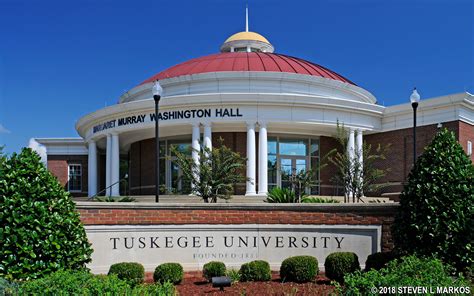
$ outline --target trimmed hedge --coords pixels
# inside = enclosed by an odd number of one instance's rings
[[[248,263],[243,264],[239,271],[240,277],[240,281],[244,282],[249,281],[267,281],[271,280],[271,272],[269,263],[265,261],[261,260],[256,260]]]
[[[397,258],[397,257],[394,252],[378,252],[368,256],[365,265],[365,271],[369,271],[371,269],[379,270],[383,268],[391,261]]]
[[[143,265],[139,263],[131,262],[124,262],[118,263],[112,265],[109,270],[108,275],[115,274],[118,278],[126,281],[132,285],[140,284],[144,282],[145,275],[145,271]]]
[[[170,282],[173,284],[178,284],[182,281],[184,274],[183,268],[181,264],[177,263],[165,263],[156,267],[153,277],[155,282],[162,283],[166,282]]]
[[[328,278],[332,280],[335,280],[339,282],[343,282],[344,276],[350,273],[360,270],[360,266],[359,262],[358,257],[355,253],[351,252],[336,252],[330,254],[326,257],[325,264],[325,273]]]
[[[291,281],[301,283],[313,281],[319,270],[318,267],[318,262],[316,258],[312,256],[295,256],[285,259],[282,263],[280,270],[280,276],[283,281]]]
[[[216,261],[212,261],[207,263],[203,266],[203,275],[208,281],[212,281],[212,277],[225,276],[226,272],[226,267],[224,263]]]

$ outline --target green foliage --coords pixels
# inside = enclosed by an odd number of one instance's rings
[[[28,148],[24,148],[19,155],[15,153],[8,158],[1,157],[0,166],[0,227],[0,276],[10,279],[28,279],[35,278],[49,274],[60,269],[79,269],[84,267],[86,263],[90,261],[91,249],[83,226],[75,209],[75,205],[70,196],[56,179],[41,162],[39,155]]]
[[[240,281],[244,282],[251,281],[267,281],[271,280],[271,272],[269,263],[265,261],[261,260],[256,260],[242,265],[239,271],[240,277]]]
[[[266,199],[265,202],[272,203],[296,203],[297,201],[297,197],[295,193],[295,192],[287,188],[282,188],[276,187],[274,188],[273,188],[269,191]]]
[[[182,281],[184,274],[183,267],[178,263],[165,263],[160,265],[155,269],[153,277],[155,282],[162,283],[166,282],[170,282],[173,284],[178,284]]]
[[[239,270],[233,269],[228,269],[227,271],[226,269],[225,275],[231,279],[232,283],[241,281],[240,280],[240,275]]]
[[[210,281],[212,280],[212,277],[224,276],[226,272],[226,267],[224,263],[216,261],[212,261],[207,263],[203,266],[203,276]]]
[[[18,295],[18,291],[19,287],[17,283],[13,282],[11,282],[3,278],[0,278],[0,295],[4,296],[17,295]],[[0,145],[0,151],[2,147]]]
[[[181,152],[175,147],[171,147],[172,154],[176,156],[176,162],[181,169],[183,174],[182,179],[191,180],[192,188],[193,193],[203,198],[204,202],[217,202],[217,198],[226,199],[230,199],[233,192],[233,188],[234,184],[243,182],[247,180],[242,174],[245,167],[246,158],[241,157],[239,153],[234,152],[223,144],[223,140],[221,137],[219,147],[213,147],[212,150],[207,147],[203,147],[197,152],[199,156],[199,162],[197,163],[186,153]]]
[[[394,240],[396,247],[402,254],[416,253],[426,256],[434,256],[453,266],[460,271],[466,271],[474,266],[474,166],[457,141],[454,134],[446,129],[441,129],[436,135],[430,145],[425,148],[424,152],[417,160],[415,165],[409,175],[407,184],[400,197],[400,208],[393,227]]]
[[[294,171],[290,174],[284,171],[281,172],[283,180],[288,180],[291,186],[291,191],[295,193],[296,198],[296,202],[300,202],[306,196],[305,191],[310,188],[318,184],[317,180],[316,182],[315,172],[312,168],[308,170],[304,170]]]
[[[121,196],[116,197],[114,196],[107,196],[103,197],[97,197],[93,200],[99,202],[136,202],[136,199],[128,196],[121,197]]]
[[[19,295],[88,295],[138,295],[142,296],[153,295],[175,295],[176,293],[173,285],[169,283],[162,284],[129,286],[127,282],[119,279],[116,275],[105,276],[103,275],[97,276],[85,271],[59,271],[43,278],[29,281],[19,286]]]
[[[330,198],[332,199],[330,199],[318,197],[306,197],[302,199],[302,203],[340,203],[340,201]]]
[[[387,263],[397,258],[396,254],[393,252],[378,252],[368,256],[365,265],[365,271],[367,271],[371,269],[379,270],[383,268],[387,265]]]
[[[134,285],[144,283],[145,271],[143,265],[139,263],[131,262],[123,262],[121,263],[117,263],[112,265],[109,270],[108,275],[115,274],[119,279],[127,281],[130,285],[134,286]]]
[[[385,155],[387,154],[390,148],[390,144],[382,146],[379,143],[375,149],[369,144],[363,143],[362,152],[361,154],[358,149],[354,149],[354,156],[352,160],[348,153],[348,142],[349,134],[345,127],[337,122],[337,132],[334,138],[339,142],[340,150],[335,148],[322,158],[326,159],[336,167],[336,173],[332,179],[336,184],[340,184],[344,187],[345,195],[345,201],[349,201],[349,196],[353,196],[353,202],[359,201],[364,194],[380,191],[382,188],[388,185],[375,183],[381,178],[385,176],[389,169],[380,169],[375,166],[376,162],[386,159]],[[362,156],[362,163],[360,160]]]
[[[367,272],[357,272],[344,276],[344,287],[339,286],[337,289],[340,295],[370,295],[373,287],[435,287],[465,287],[469,287],[469,283],[461,276],[457,278],[450,275],[451,271],[449,267],[443,265],[441,261],[437,259],[430,259],[418,258],[415,256],[410,256],[399,259],[396,259],[388,263],[387,267],[380,270],[371,270]],[[402,293],[395,293],[401,295]],[[426,295],[433,295],[429,293]]]
[[[313,281],[318,273],[318,262],[316,258],[311,256],[296,256],[285,259],[282,263],[280,270],[280,276],[283,281],[291,281],[301,283]]]
[[[330,254],[326,257],[325,264],[325,273],[328,278],[332,280],[335,280],[339,282],[343,282],[344,276],[350,273],[360,270],[360,266],[359,262],[358,257],[355,253],[351,252],[336,252]]]

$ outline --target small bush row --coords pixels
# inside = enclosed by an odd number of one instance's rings
[[[74,271],[58,271],[42,278],[28,281],[18,284],[12,284],[0,278],[0,295],[82,295],[86,296],[93,295],[129,295],[134,296],[163,295],[176,295],[175,287],[169,282],[161,284],[157,283],[150,285],[130,285],[128,281],[120,279],[116,274],[106,275],[94,275],[87,271],[78,270]]]

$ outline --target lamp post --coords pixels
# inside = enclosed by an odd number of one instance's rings
[[[160,170],[159,137],[159,122],[158,118],[159,112],[159,103],[163,90],[158,81],[157,79],[155,82],[152,90],[153,96],[155,103],[155,140],[156,148],[155,152],[156,157],[155,166],[155,174],[156,178],[155,183],[155,202],[159,203],[159,186],[160,174]]]
[[[420,96],[417,91],[415,87],[410,97],[411,104],[413,109],[413,164],[417,163],[416,162],[417,155],[416,150],[416,124],[417,126],[416,120],[417,116],[416,115],[416,111],[420,100]]]

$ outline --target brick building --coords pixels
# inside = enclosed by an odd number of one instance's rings
[[[152,87],[157,79],[163,88],[159,114],[160,134],[160,187],[163,192],[189,193],[189,184],[180,177],[181,172],[170,152],[170,146],[175,145],[184,151],[204,145],[210,147],[223,137],[225,145],[240,153],[248,159],[246,176],[254,181],[235,185],[235,193],[250,196],[264,196],[271,187],[288,187],[287,173],[310,169],[318,170],[319,159],[338,145],[333,138],[338,121],[349,130],[349,142],[353,152],[360,148],[363,141],[372,144],[391,144],[391,153],[378,166],[391,169],[383,181],[392,183],[385,192],[399,192],[413,163],[412,108],[410,103],[386,107],[379,105],[372,94],[344,77],[324,67],[299,58],[273,53],[274,46],[262,35],[247,30],[233,35],[224,42],[219,53],[190,60],[167,69],[144,81],[121,96],[117,104],[98,110],[79,119],[75,126],[81,138],[42,138],[36,140],[47,148],[47,165],[69,191],[78,196],[102,194],[119,195],[152,195],[155,191],[155,119]],[[417,150],[420,155],[425,147],[441,125],[455,132],[456,137],[473,161],[472,144],[474,140],[474,96],[468,93],[456,94],[421,100],[418,110]],[[316,173],[320,184],[309,189],[312,194],[331,195],[341,194],[340,189],[331,181],[335,170],[329,166]]]

